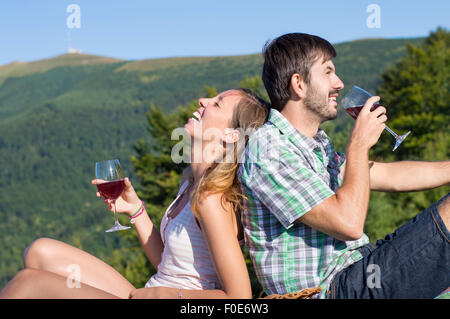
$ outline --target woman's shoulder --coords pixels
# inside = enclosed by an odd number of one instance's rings
[[[229,235],[229,239],[237,239],[240,246],[244,244],[243,239],[243,230],[239,218],[234,209],[234,207],[230,202],[224,201],[223,193],[208,193],[201,197],[203,197],[198,207],[197,216],[203,225],[209,225],[210,229],[214,229],[215,232]],[[221,239],[225,239],[227,236],[223,235]]]
[[[217,192],[205,192],[199,197],[198,206],[198,212],[201,218],[203,214],[208,214],[221,213],[227,214],[233,213],[233,205],[224,199],[223,193]]]

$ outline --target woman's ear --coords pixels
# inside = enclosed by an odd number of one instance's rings
[[[236,129],[228,128],[226,128],[223,135],[223,141],[227,143],[235,143],[239,140],[240,136],[240,132]]]
[[[305,83],[302,78],[298,73],[294,73],[291,77],[289,88],[290,88],[291,95],[291,99],[295,101],[297,101],[303,98],[306,94],[306,87]]]

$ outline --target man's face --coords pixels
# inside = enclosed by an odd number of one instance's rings
[[[305,98],[304,103],[307,109],[314,113],[319,118],[320,123],[337,118],[336,117],[338,112],[336,99],[338,95],[338,91],[344,87],[343,83],[336,74],[334,65],[331,60],[324,62],[322,58],[319,58],[312,66],[310,72],[310,83],[307,87],[306,97]]]

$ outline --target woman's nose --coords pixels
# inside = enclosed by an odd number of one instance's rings
[[[200,98],[198,101],[199,106],[202,107],[206,108],[210,99],[206,98]]]

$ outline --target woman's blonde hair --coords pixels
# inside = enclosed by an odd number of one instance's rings
[[[242,208],[242,202],[245,198],[242,192],[237,173],[239,165],[238,161],[241,157],[249,138],[253,131],[266,122],[269,112],[269,104],[248,89],[240,88],[236,89],[242,95],[234,109],[230,125],[231,128],[239,130],[240,134],[239,141],[231,145],[232,150],[227,149],[225,153],[225,157],[222,161],[213,163],[207,170],[195,187],[191,194],[191,209],[195,216],[198,216],[198,205],[203,196],[208,193],[222,193],[221,201],[223,208],[227,204],[231,204],[234,212],[239,215]]]

